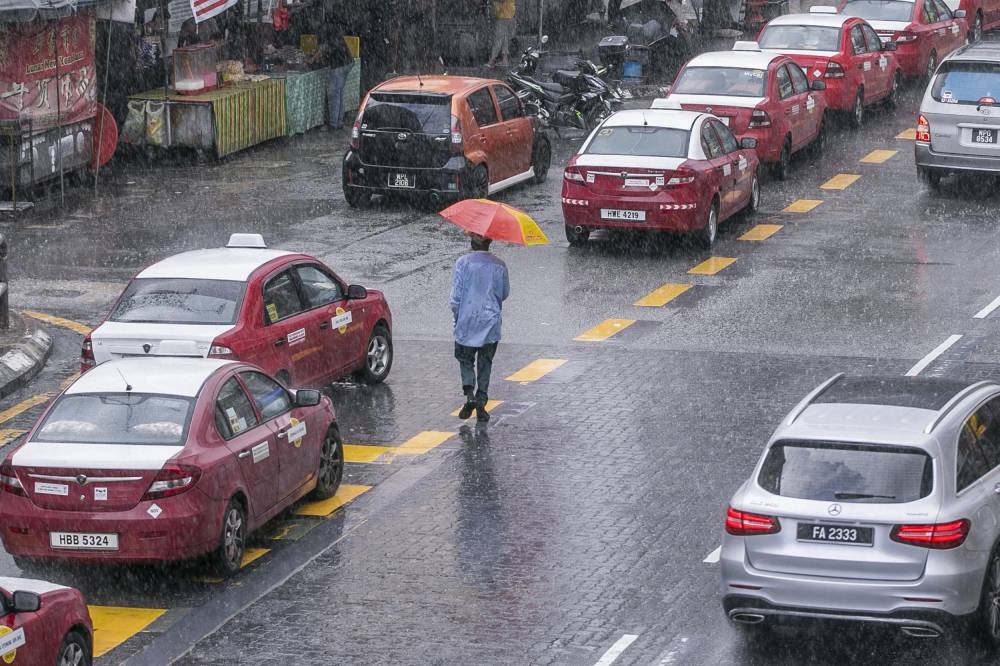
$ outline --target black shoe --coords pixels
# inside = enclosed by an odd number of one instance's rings
[[[486,410],[485,406],[476,406],[477,417],[477,421],[481,423],[487,423],[490,419],[490,415]]]
[[[472,401],[467,401],[459,411],[458,417],[463,420],[470,418],[474,409],[476,408],[476,403]]]

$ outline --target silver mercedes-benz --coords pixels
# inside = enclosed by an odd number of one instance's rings
[[[730,621],[749,628],[801,620],[882,624],[912,636],[935,637],[969,624],[997,647],[1000,642],[1000,383],[907,378],[847,378],[836,374],[813,391],[788,414],[771,437],[750,478],[736,491],[727,510],[721,557],[723,607]]]

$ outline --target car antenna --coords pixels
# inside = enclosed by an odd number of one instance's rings
[[[644,126],[648,126],[648,122],[645,115],[644,110],[641,115],[642,115],[643,120],[643,124]]]
[[[418,79],[419,85],[421,87],[425,86],[424,85],[421,77],[419,73],[416,74],[416,75]]]
[[[128,381],[125,377],[120,368],[115,368],[125,383],[125,388],[126,392],[131,392],[133,389],[132,385]]]

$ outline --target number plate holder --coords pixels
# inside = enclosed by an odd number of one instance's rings
[[[611,220],[617,220],[639,222],[644,222],[646,219],[646,211],[638,210],[604,209],[601,209],[600,214],[602,219]]]
[[[88,533],[66,532],[50,532],[50,546],[54,549],[79,550],[92,550],[115,551],[119,550],[119,536],[115,533]]]
[[[998,130],[994,129],[987,129],[975,128],[971,130],[973,143],[981,145],[998,145]]]
[[[806,542],[864,546],[873,547],[874,535],[874,528],[839,524],[805,523],[800,522],[797,526],[797,540]]]
[[[415,179],[411,174],[396,172],[389,173],[387,186],[394,189],[415,189]]]

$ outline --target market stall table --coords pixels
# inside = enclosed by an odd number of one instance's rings
[[[327,93],[330,71],[328,67],[314,70],[302,71],[270,72],[271,76],[285,80],[285,103],[286,131],[289,136],[305,132],[310,129],[324,124],[326,115]]]

